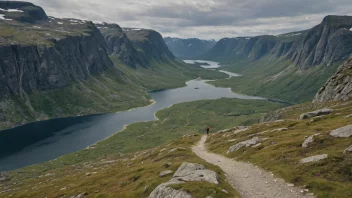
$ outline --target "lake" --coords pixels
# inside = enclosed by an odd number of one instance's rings
[[[192,80],[187,82],[185,87],[149,92],[149,94],[155,102],[151,105],[132,109],[131,110],[114,113],[76,117],[55,119],[32,123],[0,132],[0,171],[8,171],[43,162],[54,159],[63,155],[84,149],[122,130],[127,125],[137,122],[156,120],[155,113],[160,110],[167,108],[174,104],[199,100],[209,99],[230,98],[257,100],[265,100],[265,98],[242,95],[232,92],[230,88],[218,88],[206,83],[206,80]],[[203,61],[199,60],[195,62],[209,63],[204,68],[212,69],[220,67],[218,63],[210,61]],[[229,72],[230,77],[239,75]],[[192,63],[195,61],[184,61],[188,63]]]

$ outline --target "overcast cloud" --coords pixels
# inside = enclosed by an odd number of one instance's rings
[[[325,15],[352,15],[352,0],[139,0],[28,0],[44,8],[48,15],[61,18],[76,18],[100,22],[116,23],[124,27],[133,27],[154,29],[160,32],[164,37],[167,36],[186,38],[195,37],[205,39],[219,39],[225,37],[250,36],[269,34],[278,34],[307,29],[319,24]]]

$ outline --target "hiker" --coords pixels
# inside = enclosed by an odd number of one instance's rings
[[[209,134],[210,128],[208,126],[206,129],[207,136]]]

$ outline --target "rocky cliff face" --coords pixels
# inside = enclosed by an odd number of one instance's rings
[[[159,61],[162,60],[173,59],[175,58],[173,54],[169,50],[164,40],[161,35],[157,32],[153,30],[149,30],[145,29],[137,30],[130,29],[125,31],[128,38],[132,43],[133,45],[137,50],[143,60],[148,63],[153,60]]]
[[[352,56],[346,63],[339,68],[335,75],[332,76],[328,81],[319,91],[315,97],[313,101],[314,102],[340,101],[346,101],[352,98]]]
[[[0,1],[0,5],[1,11],[0,9],[0,14],[4,15],[4,19],[5,18],[9,20],[16,20],[22,22],[30,23],[34,23],[38,21],[48,20],[48,18],[44,10],[40,7],[28,2],[14,1]]]
[[[197,58],[199,57],[211,49],[216,44],[216,40],[202,40],[195,38],[186,39],[174,38],[167,37],[164,39],[167,45],[170,50],[176,57],[183,58]]]
[[[70,82],[74,81],[87,79],[91,75],[99,74],[103,73],[106,68],[114,66],[113,65],[106,53],[106,45],[102,36],[97,28],[91,23],[87,23],[82,24],[85,30],[84,34],[75,34],[59,35],[63,38],[52,38],[49,29],[53,27],[50,23],[42,23],[40,27],[41,31],[47,30],[48,37],[42,38],[42,42],[37,44],[33,43],[18,44],[6,38],[1,38],[2,42],[0,46],[0,99],[7,95],[21,95],[37,91],[60,88],[67,86]],[[22,33],[21,37],[32,36]],[[66,22],[71,24],[68,19]],[[7,24],[9,26],[16,24]]]
[[[249,38],[226,38],[219,41],[206,56],[217,59],[232,58],[236,56],[245,57],[252,61],[267,55],[277,58],[284,58],[291,61],[301,69],[304,70],[311,68],[312,66],[324,64],[328,66],[347,59],[352,54],[352,17],[348,16],[326,16],[320,25],[318,25],[309,30],[284,34],[276,36],[260,36]]]
[[[99,29],[104,37],[105,40],[107,44],[107,51],[109,55],[116,55],[119,59],[119,60],[127,65],[134,67],[143,66],[145,66],[147,63],[142,59],[137,51],[134,47],[132,43],[128,38],[125,32],[123,32],[122,28],[116,24],[110,24],[104,23],[102,24],[96,24],[96,25]]]

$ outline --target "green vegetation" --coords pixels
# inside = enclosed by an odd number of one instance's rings
[[[294,103],[300,103],[310,101],[312,100],[315,94],[326,81],[336,70],[339,63],[328,67],[324,66],[316,66],[308,70],[303,71],[299,71],[298,68],[288,61],[280,60],[275,60],[269,57],[264,57],[259,60],[251,62],[246,59],[241,58],[237,58],[234,60],[221,62],[226,66],[222,69],[238,73],[243,75],[242,77],[218,80],[210,83],[217,86],[226,87],[231,87],[235,92],[251,95],[264,96],[270,98],[275,98]]]
[[[210,184],[203,182],[188,182],[186,186],[178,185],[176,189],[182,189],[190,192],[196,197],[203,197],[204,193],[215,198],[230,197],[240,197],[226,181],[223,171],[218,167],[207,163],[192,153],[191,148],[199,139],[200,135],[191,135],[165,145],[160,146],[153,149],[127,154],[118,154],[106,156],[101,156],[99,160],[86,162],[68,166],[53,170],[40,172],[30,168],[13,173],[10,181],[0,185],[0,191],[11,189],[10,191],[0,194],[0,197],[7,197],[12,195],[12,197],[61,197],[66,195],[66,197],[77,196],[78,194],[85,193],[87,197],[132,197],[148,197],[152,190],[161,183],[166,182],[171,179],[173,174],[163,177],[159,177],[159,173],[165,170],[172,170],[174,173],[182,163],[186,162],[203,164],[207,169],[214,170],[218,175],[220,185]],[[225,188],[230,194],[225,194],[220,191]],[[172,152],[169,151],[174,148],[183,148]],[[205,186],[207,190],[203,190]]]
[[[57,89],[37,92],[32,93],[24,97],[13,97],[0,103],[3,108],[0,111],[6,112],[6,120],[0,120],[0,129],[4,129],[34,121],[60,117],[104,113],[121,111],[151,104],[150,97],[145,93],[148,91],[180,87],[185,86],[185,81],[194,79],[199,75],[207,79],[212,79],[227,78],[226,74],[216,71],[207,70],[196,66],[188,65],[180,61],[154,62],[147,68],[140,68],[134,69],[121,63],[115,56],[110,56],[116,67],[107,69],[103,75],[91,76],[88,80],[71,83],[69,86]]]
[[[351,145],[351,138],[334,138],[329,135],[330,131],[344,126],[352,124],[352,120],[345,116],[352,115],[352,109],[351,102],[347,103],[315,104],[304,104],[286,108],[275,112],[280,115],[281,122],[271,122],[254,125],[245,132],[237,134],[232,132],[215,134],[208,139],[207,143],[208,147],[212,152],[220,153],[237,160],[247,161],[266,169],[283,178],[287,181],[307,188],[320,198],[335,197],[343,198],[352,197],[352,154],[342,154],[346,148]],[[226,153],[230,146],[234,145],[242,141],[250,139],[250,135],[267,138],[260,146],[256,147],[243,148],[228,155]],[[298,120],[299,114],[322,108],[329,107],[334,109],[334,113],[320,118],[303,120]],[[320,154],[329,154],[328,158],[319,162],[303,164],[298,162],[303,158]],[[305,149],[301,145],[306,137],[317,133],[321,134]],[[228,142],[229,139],[236,139],[236,142]],[[276,130],[274,129],[287,128],[287,130]],[[266,133],[257,134],[264,131]]]

